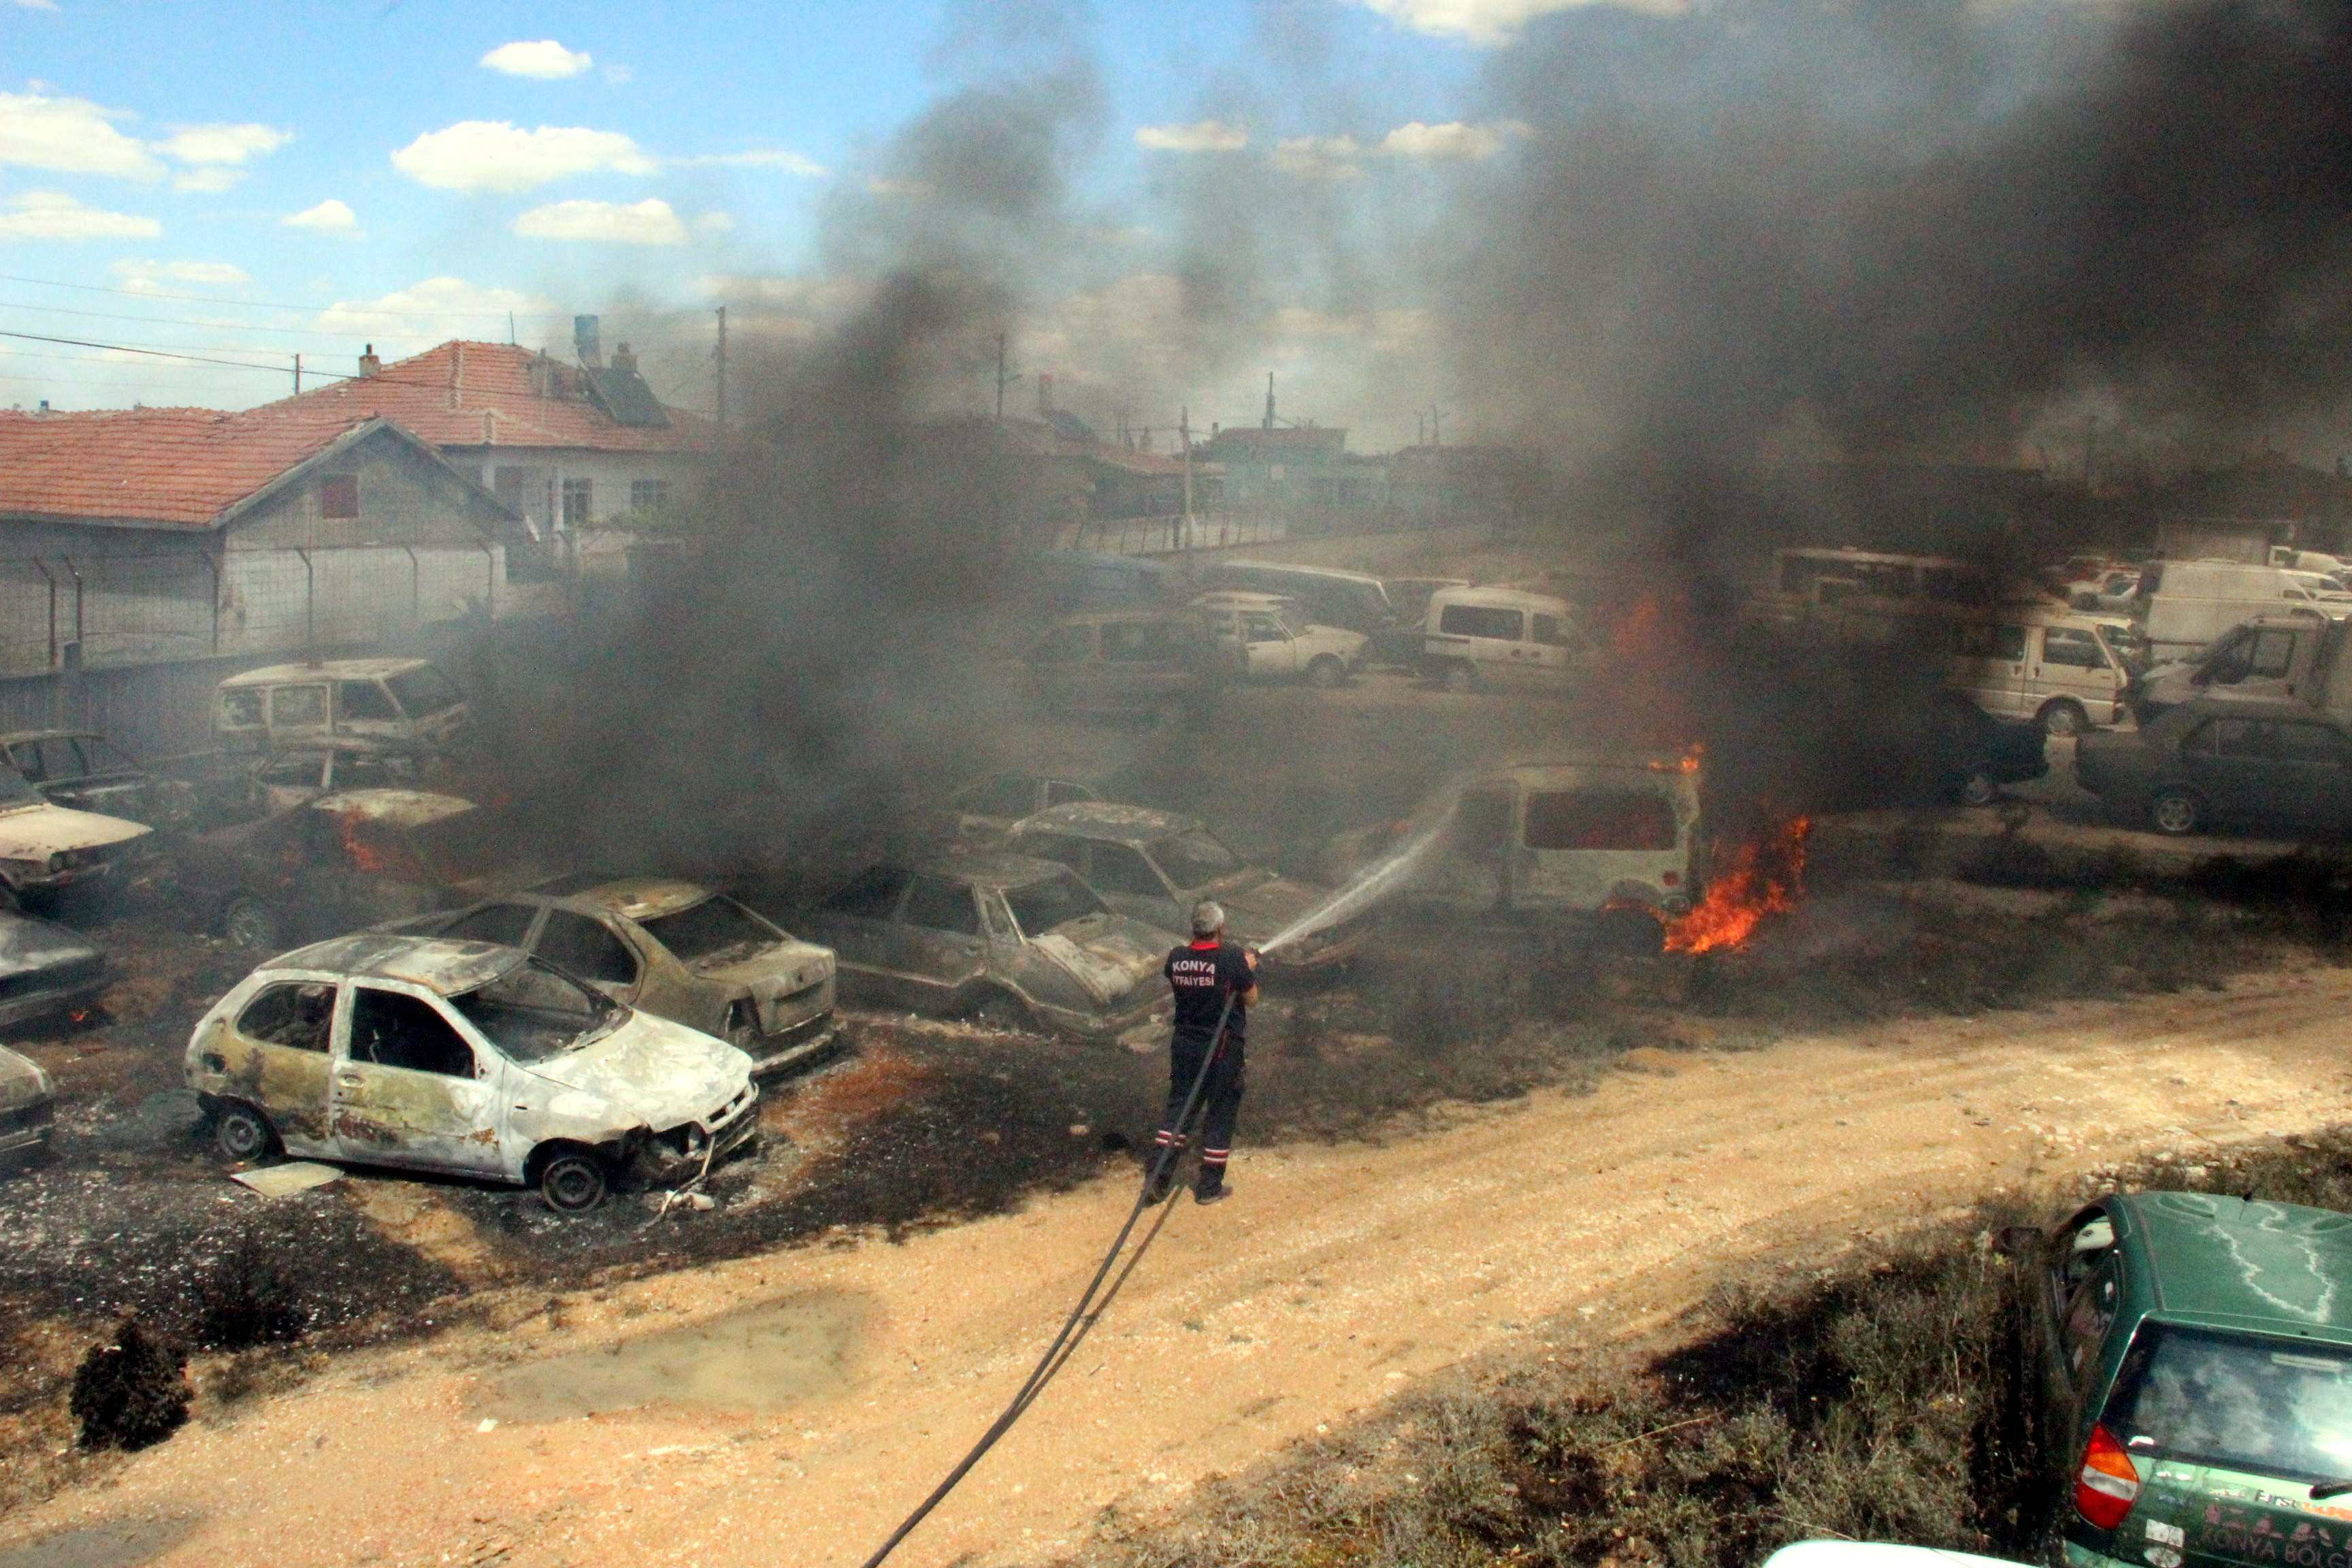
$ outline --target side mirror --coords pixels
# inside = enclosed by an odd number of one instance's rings
[[[2027,1226],[2003,1226],[1994,1237],[1993,1248],[2000,1255],[2014,1258],[2031,1258],[2038,1255],[2046,1244],[2043,1233],[2037,1227]]]

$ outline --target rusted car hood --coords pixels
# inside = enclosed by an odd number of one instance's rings
[[[141,824],[47,804],[20,806],[0,814],[0,859],[45,859],[50,854],[63,850],[98,848],[119,845],[148,836],[153,830]]]
[[[39,1067],[26,1057],[5,1047],[0,1047],[0,1112],[12,1111],[52,1099],[53,1090],[47,1076]]]
[[[69,929],[52,922],[0,911],[0,979],[6,979],[103,957],[103,950]]]
[[[1032,948],[1071,975],[1098,1005],[1114,1006],[1131,995],[1137,986],[1157,977],[1170,950],[1162,934],[1137,921],[1122,917],[1090,916],[1067,923],[1031,941]]]
[[[750,1080],[752,1064],[748,1055],[700,1032],[644,1012],[638,1012],[611,1033],[583,1048],[530,1067],[534,1075],[598,1098],[622,1115],[643,1121],[656,1132],[709,1116],[735,1097]]]
[[[786,994],[819,983],[834,971],[834,955],[831,949],[815,943],[793,939],[720,964],[700,963],[688,966],[697,976],[730,985],[742,985],[756,991],[771,986]]]

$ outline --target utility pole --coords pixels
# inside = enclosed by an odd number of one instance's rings
[[[1442,447],[1442,422],[1451,415],[1446,411],[1433,407],[1428,416],[1431,444],[1434,447]]]
[[[1185,542],[1189,547],[1193,532],[1193,494],[1191,439],[1189,423],[1189,407],[1180,407],[1180,443],[1183,459],[1182,479],[1182,500]]]
[[[716,309],[717,334],[714,354],[715,362],[715,405],[716,423],[723,432],[728,425],[727,308],[723,304]]]
[[[1276,426],[1276,410],[1274,373],[1269,372],[1267,377],[1267,393],[1262,427],[1269,432]]]
[[[1003,417],[1004,394],[1010,379],[1007,365],[1007,337],[1001,331],[996,337],[996,355],[994,414],[995,420],[1001,424]]]
[[[292,356],[293,363],[293,392],[298,397],[301,392],[301,355],[298,353]]]

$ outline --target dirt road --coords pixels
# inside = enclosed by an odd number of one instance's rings
[[[1198,1482],[1383,1399],[1423,1373],[1526,1336],[1603,1337],[1635,1331],[1691,1303],[1727,1264],[1776,1253],[1799,1264],[2032,1173],[2061,1173],[2147,1148],[2193,1149],[2341,1120],[2347,1076],[2343,1043],[2352,971],[2272,975],[2209,994],[1897,1026],[1870,1037],[1815,1037],[1747,1054],[1639,1052],[1593,1096],[1543,1095],[1386,1145],[1247,1150],[1235,1159],[1236,1198],[1213,1212],[1183,1205],[1100,1331],[1037,1408],[897,1560],[1034,1559],[1078,1539],[1107,1508],[1150,1515]],[[802,1249],[564,1300],[510,1302],[504,1331],[467,1327],[426,1344],[343,1358],[294,1392],[217,1411],[116,1474],[0,1525],[0,1563],[610,1563],[853,1565],[994,1413],[1081,1282],[1131,1197],[1123,1178],[895,1246],[877,1239]]]

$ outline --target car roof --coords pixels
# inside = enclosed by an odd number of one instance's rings
[[[982,852],[966,854],[950,854],[909,860],[898,864],[913,872],[955,878],[996,889],[1024,886],[1069,873],[1061,863],[1006,852]]]
[[[2137,1262],[2152,1309],[2161,1316],[2223,1326],[2252,1327],[2352,1342],[2352,1215],[2315,1207],[2191,1192],[2147,1192],[2114,1196],[2105,1203],[2128,1221],[2117,1237],[2129,1263]]]
[[[1498,587],[1464,586],[1439,589],[1431,596],[1431,608],[1438,609],[1455,605],[1472,605],[1520,609],[1570,616],[1573,612],[1566,601],[1554,596],[1535,594],[1521,590]]]
[[[476,803],[462,798],[426,791],[383,788],[368,788],[336,792],[310,802],[306,809],[399,827],[419,827],[477,809]]]
[[[445,996],[460,994],[499,976],[524,960],[519,950],[492,943],[378,931],[359,931],[324,941],[278,956],[259,966],[257,972],[318,971],[366,979],[387,979],[415,984]]]
[[[1295,595],[1252,590],[1219,589],[1202,592],[1189,601],[1193,607],[1226,609],[1266,608],[1298,603]]]
[[[330,660],[265,667],[229,677],[218,684],[224,689],[315,679],[376,679],[430,666],[431,660],[413,658],[383,658]]]
[[[662,918],[694,907],[715,896],[712,888],[680,879],[646,876],[618,879],[576,889],[557,896],[593,906],[631,920],[641,921]]]
[[[1224,569],[1260,571],[1317,578],[1331,581],[1381,585],[1381,580],[1372,574],[1339,568],[1251,560],[1229,560],[1213,563],[1208,569],[1213,572]]]
[[[1132,844],[1139,844],[1200,826],[1198,820],[1151,808],[1115,802],[1070,802],[1047,808],[1024,818],[1013,827],[1016,833],[1030,830],[1056,832],[1085,838]]]

